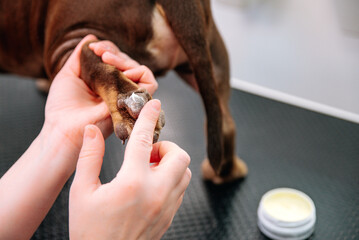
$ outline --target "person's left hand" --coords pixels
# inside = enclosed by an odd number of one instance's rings
[[[94,51],[95,54],[101,58],[103,62],[114,66],[118,69],[123,72],[125,76],[139,85],[139,87],[146,89],[152,96],[157,89],[158,84],[151,70],[145,65],[141,65],[136,61],[123,52],[113,43],[109,41],[105,40],[103,41],[95,42],[90,44],[89,48]]]
[[[93,124],[99,127],[105,137],[109,136],[113,132],[112,123],[109,111],[105,103],[102,99],[92,92],[90,88],[86,84],[80,77],[80,59],[81,49],[84,43],[90,41],[97,40],[95,36],[91,35],[87,35],[78,45],[52,83],[45,108],[45,118],[44,129],[49,129],[54,130],[61,134],[61,137],[65,137],[71,145],[75,146],[79,152],[82,145],[83,131],[86,125]]]
[[[50,209],[64,185],[74,171],[81,148],[84,128],[89,124],[94,124],[99,127],[104,135],[108,136],[112,131],[112,123],[108,109],[105,103],[88,88],[84,81],[80,79],[80,55],[83,44],[88,41],[96,40],[95,36],[87,36],[80,42],[53,81],[48,97],[45,109],[45,121],[41,131],[26,151],[0,179],[0,239],[30,239]]]

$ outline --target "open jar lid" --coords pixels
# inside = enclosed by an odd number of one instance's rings
[[[300,191],[289,188],[277,188],[270,191],[263,195],[258,208],[258,226],[262,233],[268,237],[275,240],[300,240],[308,238],[313,233],[316,220],[316,212],[314,203],[309,196]]]

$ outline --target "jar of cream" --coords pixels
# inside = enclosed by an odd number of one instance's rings
[[[311,198],[302,192],[291,188],[278,188],[269,191],[263,195],[258,208],[258,226],[262,233],[268,237],[275,240],[300,240],[308,238],[313,233],[316,220],[316,213],[315,206]]]

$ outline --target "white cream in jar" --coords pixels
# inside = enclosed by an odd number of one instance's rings
[[[308,238],[313,233],[316,217],[315,205],[309,196],[300,191],[289,188],[277,188],[279,189],[274,189],[264,194],[260,202],[258,210],[258,226],[264,235],[272,239],[279,240],[299,240]]]

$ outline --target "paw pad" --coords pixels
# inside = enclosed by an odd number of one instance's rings
[[[151,97],[147,91],[142,89],[124,94],[119,94],[118,97],[117,106],[123,118],[123,122],[116,124],[115,131],[116,135],[124,142],[130,136],[135,121],[138,117],[141,111],[144,106],[151,98]],[[154,143],[158,141],[161,130],[165,123],[164,111],[161,111],[154,133],[153,140]]]
[[[129,97],[124,100],[124,102],[127,106],[127,108],[130,114],[133,118],[137,119],[141,110],[144,106],[145,104],[148,100],[138,94],[134,93],[132,93]]]

